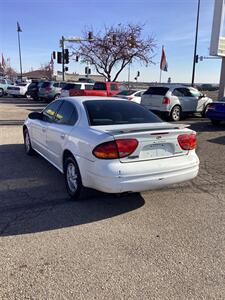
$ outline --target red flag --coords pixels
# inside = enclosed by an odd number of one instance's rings
[[[167,73],[168,69],[168,64],[166,59],[165,50],[164,52],[164,47],[162,47],[162,53],[161,57],[160,68],[162,71],[166,71]]]
[[[3,68],[5,68],[6,64],[5,65],[5,60],[2,52],[2,62],[1,63]]]

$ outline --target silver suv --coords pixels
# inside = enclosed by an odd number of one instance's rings
[[[200,113],[204,116],[208,104],[214,101],[194,88],[181,85],[156,85],[151,87],[146,91],[145,91],[141,98],[141,104],[150,110],[174,121],[179,121],[182,115],[181,114]]]

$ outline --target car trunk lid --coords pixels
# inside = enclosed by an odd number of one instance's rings
[[[146,124],[141,127],[140,128],[140,124],[135,124],[124,126],[119,125],[109,126],[93,126],[94,128],[112,135],[114,139],[135,139],[138,141],[138,145],[135,151],[127,157],[120,158],[121,163],[126,163],[142,161],[155,159],[159,159],[179,156],[188,154],[188,150],[183,150],[180,146],[178,140],[178,135],[190,133],[190,130],[186,128],[188,126],[182,124],[176,125],[172,125],[168,123],[156,123],[154,124]]]

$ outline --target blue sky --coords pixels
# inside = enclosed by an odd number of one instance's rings
[[[140,81],[159,81],[159,64],[161,53],[161,46],[164,45],[168,63],[168,72],[163,72],[163,81],[171,76],[173,82],[191,82],[191,77],[197,7],[197,0],[90,0],[6,0],[0,0],[0,53],[4,54],[5,58],[10,57],[11,65],[19,71],[18,43],[17,39],[16,24],[18,20],[22,29],[21,38],[23,69],[26,71],[40,67],[41,64],[49,62],[53,50],[59,50],[59,40],[61,36],[81,36],[85,28],[93,28],[93,31],[98,31],[106,25],[134,23],[145,24],[143,36],[154,35],[157,45],[154,60],[156,64],[147,67],[132,63],[131,70],[131,79],[135,77],[137,70],[141,72]],[[208,57],[213,14],[214,0],[201,0],[198,48],[198,54]],[[198,63],[196,69],[196,82],[219,82],[220,68],[221,61],[216,58]],[[83,73],[85,65],[72,61],[69,66],[71,72]],[[121,73],[119,80],[127,80],[127,69]],[[55,64],[56,69],[60,69],[59,65]]]

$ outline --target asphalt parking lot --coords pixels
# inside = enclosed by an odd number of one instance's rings
[[[97,192],[90,191],[81,202],[70,201],[65,190],[63,176],[53,167],[39,156],[29,157],[24,154],[22,135],[22,124],[29,112],[41,110],[46,104],[24,99],[0,98],[0,258],[0,299],[225,299],[225,126],[215,127],[207,120],[196,116],[182,121],[198,132],[198,153],[201,163],[199,176],[193,181],[158,190],[118,197]]]

